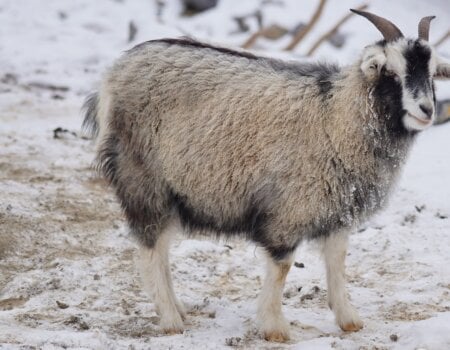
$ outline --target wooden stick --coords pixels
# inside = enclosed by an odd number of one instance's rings
[[[440,38],[434,45],[436,47],[440,46],[442,44],[448,39],[450,38],[450,30]]]
[[[265,29],[261,29],[254,33],[253,33],[241,47],[245,49],[248,49],[252,47],[255,43],[258,38],[263,34],[264,30]]]
[[[285,51],[290,51],[294,49],[312,29],[319,19],[323,11],[324,7],[326,3],[326,0],[320,0],[320,2],[316,10],[308,24],[297,32],[291,42],[286,46]]]
[[[351,18],[354,14],[352,13],[348,13],[348,14],[344,16],[341,20],[337,22],[335,26],[334,26],[327,32],[320,37],[310,49],[307,54],[307,56],[311,56],[317,49],[321,44],[335,34],[338,30],[341,25],[342,25]],[[369,6],[366,4],[364,4],[355,9],[360,10],[364,10]]]

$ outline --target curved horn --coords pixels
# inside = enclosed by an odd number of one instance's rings
[[[422,40],[428,41],[429,40],[429,36],[430,22],[437,16],[429,16],[421,19],[418,26],[418,33],[419,39],[424,39]]]
[[[389,42],[394,41],[399,38],[404,37],[404,36],[398,27],[388,20],[371,13],[363,11],[359,11],[351,8],[350,12],[351,11],[366,18],[373,23],[382,34],[385,40]]]

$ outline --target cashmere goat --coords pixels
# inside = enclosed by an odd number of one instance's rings
[[[432,125],[435,114],[434,78],[449,78],[449,64],[442,61],[427,41],[431,16],[420,20],[418,39],[407,39],[392,22],[367,12],[353,11],[369,19],[384,36],[383,40],[363,49],[361,58],[348,67],[325,64],[291,62],[255,56],[251,53],[213,46],[186,38],[153,40],[136,46],[121,57],[106,74],[99,92],[87,98],[84,125],[97,134],[97,160],[100,170],[115,190],[132,232],[140,244],[140,271],[145,287],[160,313],[160,326],[167,333],[182,332],[185,311],[173,291],[168,253],[170,239],[174,232],[199,232],[224,237],[239,235],[256,243],[267,252],[268,269],[258,304],[259,328],[264,338],[271,341],[289,340],[289,327],[281,312],[282,290],[297,246],[304,240],[316,240],[322,243],[326,267],[329,305],[335,315],[337,324],[345,331],[358,331],[364,324],[349,302],[344,283],[344,265],[349,231],[384,205],[417,133]]]

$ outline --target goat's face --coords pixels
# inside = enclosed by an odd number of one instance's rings
[[[397,117],[402,126],[408,130],[413,131],[423,130],[431,126],[435,117],[435,104],[434,79],[450,78],[450,65],[439,58],[428,42],[428,34],[430,21],[435,17],[426,17],[419,23],[419,40],[406,39],[397,27],[385,19],[366,12],[356,12],[367,18],[378,27],[384,36],[385,40],[365,48],[362,55],[361,68],[363,73],[373,85],[383,105],[383,109],[388,111],[393,117]]]

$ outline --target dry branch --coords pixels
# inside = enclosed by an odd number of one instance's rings
[[[298,44],[311,30],[317,22],[319,19],[323,11],[324,7],[326,3],[326,0],[320,0],[320,2],[314,14],[308,24],[297,32],[292,40],[289,44],[284,50],[289,51],[293,50]]]
[[[43,89],[58,92],[65,92],[69,91],[69,86],[55,85],[51,83],[41,82],[31,82],[27,84],[27,87],[35,88],[39,89]]]
[[[242,48],[247,49],[251,48],[259,37],[262,35],[264,29],[262,29],[252,34],[242,46]]]
[[[265,37],[272,40],[275,40],[282,36],[286,34],[287,30],[284,28],[275,24],[272,25],[261,29],[255,33],[251,35],[249,39],[242,45],[242,48],[247,49],[251,48],[254,44],[257,39],[261,36]]]
[[[343,24],[351,18],[354,14],[352,13],[348,13],[348,14],[344,16],[341,20],[337,22],[335,26],[334,26],[328,31],[320,37],[310,49],[307,54],[307,56],[311,56],[323,42],[327,40],[334,35]],[[366,9],[368,6],[367,4],[357,7],[356,9],[361,11]]]
[[[263,35],[264,35],[266,28],[263,27],[263,19],[262,12],[258,9],[255,13],[245,16],[246,17],[256,17],[259,29],[258,31],[252,34],[242,46],[242,48],[247,49],[251,48],[259,37]]]

